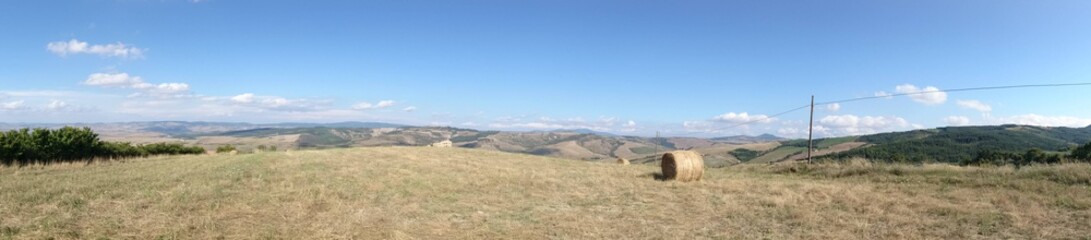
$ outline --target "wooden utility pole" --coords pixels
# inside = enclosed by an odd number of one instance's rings
[[[810,113],[810,117],[808,133],[808,143],[807,162],[810,163],[812,162],[811,157],[811,155],[813,151],[813,125],[814,103],[814,95],[811,96]]]
[[[654,140],[655,151],[653,154],[653,158],[657,158],[655,157],[659,155],[657,154],[659,153],[658,149],[660,142],[659,137],[660,139],[660,133],[658,130],[656,133],[655,142]]]

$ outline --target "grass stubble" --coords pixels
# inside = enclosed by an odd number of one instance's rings
[[[479,150],[452,148],[382,147],[228,155],[160,157],[128,161],[0,168],[0,239],[76,238],[247,239],[327,239],[331,238],[380,239],[573,239],[599,238],[706,239],[876,239],[997,238],[1090,239],[1091,233],[1091,165],[1030,166],[1025,168],[883,165],[854,161],[844,164],[755,164],[707,170],[701,182],[684,183],[654,180],[658,166],[603,164]]]

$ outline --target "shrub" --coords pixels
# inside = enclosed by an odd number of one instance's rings
[[[959,162],[962,166],[971,165],[994,165],[998,166],[1010,164],[1018,166],[1023,166],[1033,164],[1057,164],[1062,162],[1060,154],[1050,154],[1035,148],[1028,151],[1022,154],[989,150],[982,150],[971,160]]]
[[[1088,143],[1074,149],[1073,149],[1069,157],[1076,160],[1086,162],[1091,162],[1091,142]]]
[[[178,143],[160,143],[137,146],[127,143],[117,143],[105,142],[98,139],[98,135],[88,128],[63,127],[59,129],[47,129],[43,128],[11,130],[0,134],[0,165],[8,165],[45,164],[61,162],[83,161],[98,158],[106,158],[110,159],[148,156],[153,155],[202,154],[205,149],[194,146],[188,146]]]
[[[219,153],[226,153],[238,150],[232,145],[225,145],[223,146],[217,147],[216,152]]]
[[[763,154],[763,152],[759,151],[755,151],[748,149],[740,148],[729,152],[729,154],[733,155],[737,159],[742,162],[747,162]]]

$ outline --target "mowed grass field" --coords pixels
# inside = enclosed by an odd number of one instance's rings
[[[881,165],[744,165],[707,171],[702,182],[684,183],[654,180],[657,166],[603,164],[470,149],[383,147],[229,155],[164,157],[102,163],[0,168],[0,238],[29,239],[51,238],[200,239],[353,239],[581,239],[592,238],[619,239],[861,239],[894,238],[899,239],[972,238],[1090,239],[1091,231],[1091,165],[1071,165],[1022,168],[967,168],[938,165],[915,166]]]

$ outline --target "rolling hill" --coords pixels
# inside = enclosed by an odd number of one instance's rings
[[[763,142],[784,141],[789,139],[784,138],[769,134],[763,134],[758,136],[738,135],[734,136],[722,137],[711,138],[710,140],[719,142],[736,143],[758,143]]]
[[[627,158],[638,158],[650,156],[656,153],[680,149],[700,149],[738,145],[697,138],[649,138],[629,136],[604,135],[567,130],[524,132],[483,131],[444,127],[412,127],[367,129],[363,128],[333,128],[318,127],[314,128],[264,128],[189,136],[198,140],[229,137],[240,139],[269,139],[277,137],[293,136],[288,144],[300,148],[328,148],[362,146],[424,146],[444,140],[451,140],[456,147],[481,149],[583,160],[613,160],[618,157]],[[720,158],[709,156],[713,163]],[[726,164],[712,164],[719,166]]]
[[[726,166],[739,163],[722,149],[733,149],[744,143],[780,138],[769,135],[753,137],[741,136],[713,139],[679,137],[653,138],[615,135],[586,129],[561,129],[549,131],[516,132],[484,131],[445,127],[417,127],[394,124],[369,122],[315,123],[278,123],[266,124],[203,122],[161,121],[153,122],[46,124],[0,124],[0,128],[9,129],[28,127],[57,128],[65,126],[90,127],[108,141],[129,142],[137,144],[164,142],[177,142],[200,146],[210,149],[225,145],[232,145],[243,151],[253,151],[259,146],[274,146],[278,149],[335,148],[369,146],[423,146],[450,139],[456,147],[484,149],[592,161],[612,161],[619,157],[632,159],[649,157],[667,151],[682,149],[709,149],[706,157],[708,166]]]
[[[982,150],[1011,153],[1022,153],[1032,149],[1038,149],[1050,152],[1065,152],[1075,146],[1091,142],[1091,126],[1083,128],[1026,126],[1024,125],[1002,125],[1000,126],[982,126],[948,127],[941,128],[824,139],[815,139],[816,152],[812,154],[822,159],[837,159],[864,158],[877,161],[912,162],[941,162],[956,163],[974,158]],[[790,140],[782,142],[781,146],[771,150],[761,152],[752,162],[773,162],[804,159],[807,145],[806,140]]]
[[[416,127],[385,123],[353,122],[320,124],[302,123],[255,124],[241,123],[182,122],[134,122],[118,123],[72,124],[91,127],[107,140],[140,143],[165,142],[180,142],[197,145],[209,149],[230,144],[247,151],[260,145],[275,146],[279,149],[356,147],[361,146],[423,146],[450,139],[456,147],[482,149],[593,161],[612,161],[617,158],[626,158],[635,163],[655,163],[657,153],[673,150],[688,149],[702,152],[708,166],[719,167],[743,163],[768,163],[806,159],[806,140],[789,140],[771,135],[706,138],[675,137],[655,138],[613,135],[582,129],[524,132],[486,131],[445,127]],[[1047,127],[1013,125],[950,127],[815,140],[816,151],[811,155],[824,159],[845,159],[859,157],[882,161],[933,162],[958,162],[973,158],[979,151],[988,150],[1000,152],[1019,153],[1035,148],[1051,152],[1062,152],[1073,146],[1091,141],[1091,126],[1084,128]],[[12,124],[0,124],[5,129],[17,126],[48,127],[59,127],[59,124],[24,125]]]
[[[26,167],[0,167],[0,239],[493,239],[908,239],[1078,239],[1091,233],[1091,193],[1088,189],[1090,165],[1032,166],[1024,169],[941,166],[879,165],[754,165],[706,170],[703,181],[687,183],[655,180],[658,166],[606,164],[464,148],[370,147],[230,155],[180,156]]]
[[[1032,149],[1057,152],[1066,152],[1073,147],[1091,142],[1091,126],[1084,128],[1046,127],[1015,125],[994,126],[952,127],[904,132],[869,135],[859,137],[857,141],[866,142],[869,146],[849,150],[829,155],[830,158],[841,158],[860,157],[883,160],[917,162],[958,162],[973,159],[979,151],[986,150],[1001,152],[1022,153]]]

